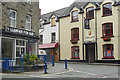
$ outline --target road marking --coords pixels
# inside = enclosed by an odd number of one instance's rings
[[[96,74],[86,72],[80,71],[73,70],[73,71],[81,73],[83,73],[91,75],[95,75]]]

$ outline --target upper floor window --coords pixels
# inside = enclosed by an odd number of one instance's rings
[[[103,45],[103,58],[114,58],[114,51],[113,44],[107,44]]]
[[[52,18],[51,22],[51,26],[55,26],[56,24],[55,25],[56,20],[55,22],[55,18],[56,17]]]
[[[31,17],[32,16],[28,15],[26,17],[26,30],[29,30],[30,32],[31,28]]]
[[[14,10],[10,10],[10,27],[15,27],[16,29],[16,11]]]
[[[43,35],[40,35],[40,44],[44,43],[43,42]]]
[[[110,15],[112,14],[112,3],[105,3],[107,4],[103,4],[103,16]]]
[[[75,22],[73,21],[78,21],[78,11],[76,10],[77,11],[73,11],[72,14],[72,21]]]
[[[26,0],[27,3],[31,4],[31,0]]]
[[[51,42],[55,42],[56,37],[55,33],[52,33],[51,36]]]
[[[74,28],[72,29],[71,30],[71,40],[74,40],[75,41],[79,39],[79,28]]]
[[[90,7],[86,9],[86,18],[89,19],[94,18],[94,7]]]
[[[111,23],[106,23],[104,24],[103,25],[103,32],[102,30],[103,34],[103,38],[105,36],[112,36],[113,34],[113,24]]]
[[[79,46],[74,46],[72,47],[71,48],[72,58],[79,58]]]

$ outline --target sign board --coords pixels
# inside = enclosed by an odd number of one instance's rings
[[[85,29],[90,29],[89,26],[89,20],[87,19],[85,19],[84,22],[85,25],[84,26]]]
[[[85,30],[85,41],[91,41],[95,40],[94,30]]]
[[[5,31],[14,33],[18,33],[23,35],[27,35],[34,36],[35,34],[35,32],[24,30],[17,28],[9,27],[5,27]]]
[[[44,50],[39,50],[39,54],[37,55],[46,55],[46,51]]]

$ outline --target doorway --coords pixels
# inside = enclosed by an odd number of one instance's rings
[[[95,44],[86,44],[86,62],[90,63],[94,63],[95,61]]]

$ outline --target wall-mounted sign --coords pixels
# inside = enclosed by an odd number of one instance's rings
[[[86,30],[85,33],[85,41],[90,41],[95,40],[94,30]]]
[[[5,27],[5,31],[9,32],[18,33],[23,35],[27,35],[34,36],[35,34],[35,32],[24,30],[16,28],[10,27]]]
[[[46,51],[44,50],[39,50],[39,54],[37,55],[46,55]]]
[[[84,25],[85,29],[90,29],[89,26],[89,21],[90,20],[86,19],[84,21],[85,27]]]

